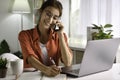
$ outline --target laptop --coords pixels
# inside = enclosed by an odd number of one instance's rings
[[[112,66],[114,62],[115,58],[120,42],[120,38],[113,38],[115,39],[110,39],[94,40],[88,41],[86,47],[82,60],[83,61],[79,64],[75,64],[69,67],[62,67],[62,73],[66,74],[71,76],[78,77],[89,75],[91,74],[100,72],[108,70],[111,68],[112,68]]]

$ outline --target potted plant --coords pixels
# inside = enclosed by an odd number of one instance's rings
[[[21,59],[23,59],[22,52],[20,51],[18,51],[16,52],[12,53]]]
[[[111,24],[107,24],[103,26],[104,25],[100,25],[92,24],[93,25],[92,29],[97,29],[97,31],[92,33],[92,40],[105,39],[109,39],[113,37],[113,35],[111,34],[113,30],[111,30],[109,29],[113,26]]]
[[[4,54],[5,53],[9,53],[10,51],[9,46],[6,40],[4,40],[0,42],[0,55]]]
[[[6,58],[2,59],[4,58],[0,58],[0,78],[2,78],[6,77],[7,70],[7,66],[6,66],[8,62],[8,60]]]

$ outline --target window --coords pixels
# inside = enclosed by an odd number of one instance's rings
[[[120,37],[120,26],[119,28],[120,24],[120,4],[119,6],[120,0],[71,0],[70,5],[70,34],[69,32],[70,36],[69,35],[70,39],[69,41],[70,45],[73,45],[81,47],[85,47],[87,40],[87,28],[88,26],[92,26],[92,24],[96,24],[98,25],[102,24],[103,25],[108,23],[113,25],[112,30],[113,28],[113,33],[114,37]]]
[[[70,32],[69,37],[70,35],[70,41],[69,39],[70,46],[73,45],[71,46],[80,47],[85,47],[86,41],[85,35],[86,36],[84,33],[85,33],[84,27],[83,29],[81,26],[82,25],[80,16],[81,12],[80,9],[81,11],[80,7],[81,9],[81,1],[79,0],[71,0],[70,5]]]

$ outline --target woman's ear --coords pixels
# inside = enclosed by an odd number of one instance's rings
[[[37,17],[40,17],[38,18],[37,19],[36,21],[38,25],[39,23],[41,18],[42,10],[39,9],[36,13]]]
[[[38,12],[41,17],[42,11],[40,8]]]

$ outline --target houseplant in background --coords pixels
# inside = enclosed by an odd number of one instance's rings
[[[2,40],[4,41],[1,41],[0,46],[0,55],[4,54],[5,53],[10,53],[9,45],[8,44],[6,40]]]
[[[106,39],[109,39],[113,37],[113,35],[111,34],[113,30],[109,29],[113,26],[110,24],[105,24],[104,26],[102,25],[91,24],[93,25],[92,29],[96,29],[97,31],[96,32],[92,32],[92,40]]]
[[[23,56],[21,51],[17,51],[13,53],[15,55],[21,59],[23,59]]]
[[[0,78],[2,78],[6,77],[7,71],[7,66],[8,60],[5,58],[0,58]]]

